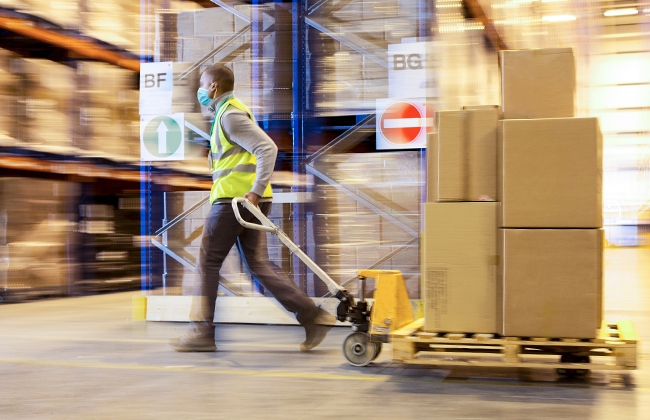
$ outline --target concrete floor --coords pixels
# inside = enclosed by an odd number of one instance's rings
[[[631,373],[631,383],[624,383],[619,375],[595,372],[587,381],[560,381],[551,370],[519,372],[515,370],[439,369],[392,364],[389,345],[372,366],[357,369],[345,363],[339,348],[349,328],[338,328],[333,330],[322,345],[310,353],[301,353],[297,347],[304,337],[302,327],[249,325],[218,325],[217,330],[217,353],[175,353],[166,345],[168,338],[181,334],[186,325],[170,323],[140,323],[130,321],[132,292],[0,306],[0,419],[46,418],[51,419],[329,419],[363,417],[387,419],[650,419],[650,353],[641,347],[640,370]],[[621,249],[606,253],[606,289],[609,294],[606,306],[608,319],[620,315],[634,320],[643,337],[648,337],[647,322],[650,317],[650,259],[648,250],[641,254]]]

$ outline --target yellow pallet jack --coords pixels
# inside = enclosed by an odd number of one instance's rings
[[[262,213],[260,209],[245,198],[234,198],[231,203],[236,218],[243,227],[273,234],[319,278],[325,283],[330,293],[340,301],[336,313],[337,319],[342,322],[350,322],[353,331],[344,339],[342,347],[343,356],[352,366],[367,366],[381,353],[382,344],[389,342],[391,333],[413,322],[414,318],[406,287],[401,272],[396,270],[362,270],[358,271],[359,287],[359,298],[357,299],[348,291],[333,280],[290,239],[278,226],[274,224]],[[374,278],[376,284],[373,304],[369,308],[369,303],[365,298],[366,278]],[[261,224],[247,222],[241,216],[239,206],[244,207],[259,220]]]

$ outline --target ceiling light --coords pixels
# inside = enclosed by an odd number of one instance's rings
[[[625,8],[623,9],[615,9],[609,10],[604,13],[604,16],[608,17],[623,16],[634,15],[638,14],[638,10],[634,8]]]
[[[563,22],[574,21],[576,20],[576,16],[570,15],[549,15],[547,16],[543,16],[542,18],[542,22]]]

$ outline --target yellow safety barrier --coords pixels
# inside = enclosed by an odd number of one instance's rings
[[[132,298],[132,321],[146,321],[147,301],[147,297],[140,295],[134,295]]]

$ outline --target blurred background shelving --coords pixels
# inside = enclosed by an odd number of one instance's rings
[[[195,102],[196,79],[204,68],[219,61],[231,67],[236,76],[236,95],[251,107],[258,122],[279,146],[277,192],[308,192],[315,201],[279,204],[275,218],[338,282],[349,282],[357,268],[392,268],[404,271],[412,299],[420,296],[419,251],[420,214],[426,157],[424,150],[384,152],[375,149],[375,100],[388,97],[387,47],[391,44],[423,40],[431,40],[431,79],[436,88],[435,109],[456,109],[464,105],[498,104],[500,86],[497,51],[506,48],[573,47],[577,58],[578,116],[599,116],[604,136],[604,184],[606,233],[611,246],[647,245],[650,198],[649,41],[650,2],[625,0],[346,0],[242,1],[222,0],[118,2],[2,0],[0,4],[0,175],[6,184],[0,204],[0,219],[7,220],[3,256],[31,241],[9,233],[28,230],[21,222],[14,229],[15,206],[27,215],[36,206],[28,194],[18,201],[8,191],[13,187],[29,190],[31,183],[46,183],[33,190],[64,207],[32,218],[34,231],[48,230],[43,220],[65,220],[71,231],[55,240],[66,249],[67,276],[66,293],[73,293],[78,272],[85,288],[157,287],[164,277],[180,289],[189,269],[172,261],[162,269],[161,255],[147,240],[174,212],[165,213],[166,204],[179,213],[194,204],[195,194],[210,187],[201,137],[191,133],[187,161],[162,163],[139,162],[138,69],[141,62],[172,61],[186,82],[175,90],[174,107],[207,131],[209,114]],[[317,297],[327,293],[293,257],[281,252],[279,244],[271,244],[277,260],[305,290]],[[7,258],[3,289],[16,288],[12,278],[36,276],[34,267],[17,269]],[[201,227],[190,223],[176,239],[182,249]],[[121,218],[124,202],[130,202],[130,226],[104,222]],[[103,250],[77,254],[73,246],[92,247]],[[128,275],[106,267],[123,264],[130,267]],[[103,226],[100,233],[83,232],[81,226]],[[94,205],[104,216],[90,217]],[[63,184],[69,193],[57,195]],[[247,294],[265,293],[254,287]]]

